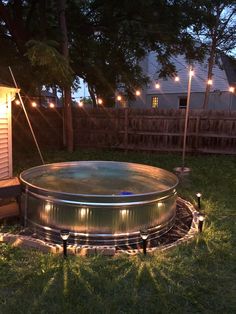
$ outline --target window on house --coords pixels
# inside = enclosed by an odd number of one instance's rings
[[[151,99],[151,102],[152,108],[158,108],[158,97],[157,96],[153,96]]]
[[[179,100],[179,109],[186,109],[187,105],[187,97],[180,97]]]

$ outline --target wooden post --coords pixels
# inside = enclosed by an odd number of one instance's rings
[[[185,117],[185,121],[184,134],[183,143],[182,160],[182,169],[186,168],[185,167],[185,160],[186,150],[187,132],[188,126],[189,112],[190,100],[191,92],[191,88],[192,74],[193,76],[192,70],[192,66],[190,66],[189,69],[189,75],[188,86],[187,101]]]
[[[200,120],[200,116],[197,116],[196,119],[196,123],[195,138],[195,149],[197,152],[199,145],[199,130]]]
[[[119,109],[115,109],[115,111],[113,111],[114,115],[115,123],[115,136],[116,136],[115,141],[116,145],[115,143],[116,147],[118,145],[120,145],[119,140],[119,114],[120,110]]]
[[[124,111],[125,115],[124,124],[124,146],[127,151],[128,147],[128,110],[129,110],[127,107],[123,109],[126,111]]]

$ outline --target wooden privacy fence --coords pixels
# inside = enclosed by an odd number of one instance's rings
[[[63,148],[63,131],[62,114],[62,110],[57,110],[45,108],[27,108],[27,112],[33,128],[36,137],[39,144],[40,148],[59,149]],[[12,116],[13,151],[31,151],[36,149],[35,144],[22,108],[13,106]]]
[[[185,115],[185,110],[166,110],[144,109],[136,109],[126,108],[124,109],[91,109],[89,110],[79,109],[74,117],[75,133],[75,137],[76,145],[82,147],[101,147],[126,149],[135,150],[165,151],[182,152]],[[187,151],[192,152],[211,153],[236,154],[236,112],[232,113],[213,111],[207,111],[196,110],[190,111],[187,136]]]
[[[93,109],[73,108],[73,118],[75,147],[117,148],[128,150],[134,150],[180,152],[182,151],[185,114],[184,110],[133,109],[129,108],[119,109],[107,108]],[[222,111],[207,111],[195,110],[190,111],[187,138],[187,151],[190,152],[236,154],[236,112],[230,113]],[[29,109],[28,113],[37,137],[41,147],[59,149],[63,147],[63,134],[62,109],[40,109]],[[23,145],[24,147],[32,145],[32,138],[23,114],[22,110],[13,110],[13,135],[15,146]]]

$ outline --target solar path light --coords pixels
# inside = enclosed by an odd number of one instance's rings
[[[60,235],[63,241],[63,255],[65,259],[67,256],[67,241],[70,235],[70,232],[67,230],[61,230]]]
[[[198,229],[199,233],[202,233],[204,220],[205,220],[205,216],[203,214],[199,214],[198,217]]]
[[[140,235],[142,239],[143,250],[143,254],[146,255],[147,242],[148,236],[148,232],[145,228],[145,230],[140,230]]]
[[[199,211],[201,208],[201,198],[202,194],[201,193],[197,193],[196,196],[197,196],[198,206]]]

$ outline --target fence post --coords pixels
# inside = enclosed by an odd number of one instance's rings
[[[195,149],[197,152],[199,145],[199,128],[200,122],[200,118],[199,114],[196,118],[196,123],[195,138]]]
[[[124,124],[124,145],[125,149],[128,149],[128,112],[129,108],[128,107],[124,108],[125,112],[124,110],[125,115]]]
[[[120,144],[119,139],[120,141],[119,136],[119,115],[120,111],[119,109],[115,109],[114,113],[115,125],[115,137],[114,142],[115,140],[115,146],[119,146]],[[113,144],[114,146],[114,143]]]

